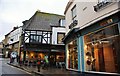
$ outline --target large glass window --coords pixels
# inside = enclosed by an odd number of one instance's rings
[[[119,41],[120,39],[119,33],[118,26],[119,25],[115,24],[113,25],[112,25],[100,30],[89,34],[84,36],[84,40],[85,44],[84,43],[85,57],[85,65],[86,71],[91,71],[106,72],[114,72],[114,73],[118,72],[118,70],[120,67],[118,67],[119,61],[118,63],[118,58],[120,58],[117,53],[119,53],[120,49],[119,47],[120,43]]]
[[[73,40],[75,41],[71,41],[68,45],[68,68],[71,69],[78,69],[78,55],[77,44],[77,40]]]

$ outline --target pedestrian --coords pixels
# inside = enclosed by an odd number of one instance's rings
[[[45,55],[44,59],[45,63],[44,66],[47,70],[48,69],[49,63],[48,56]]]
[[[41,58],[37,60],[37,64],[38,72],[40,72],[41,60]]]

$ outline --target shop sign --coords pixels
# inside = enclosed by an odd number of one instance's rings
[[[109,24],[113,22],[113,20],[111,19],[107,19],[109,20],[106,20],[100,23],[100,26],[104,26]]]

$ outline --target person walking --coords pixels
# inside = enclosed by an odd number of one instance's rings
[[[37,61],[37,64],[38,72],[40,72],[41,60],[41,59],[40,57]]]
[[[45,55],[44,59],[45,61],[45,65],[44,65],[46,69],[48,69],[49,63],[48,56]]]

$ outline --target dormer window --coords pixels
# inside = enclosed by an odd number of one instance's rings
[[[76,12],[76,4],[71,10],[72,16],[72,20],[76,20],[75,19],[77,15]]]
[[[61,26],[65,26],[65,19],[60,19],[59,22],[60,27]]]

